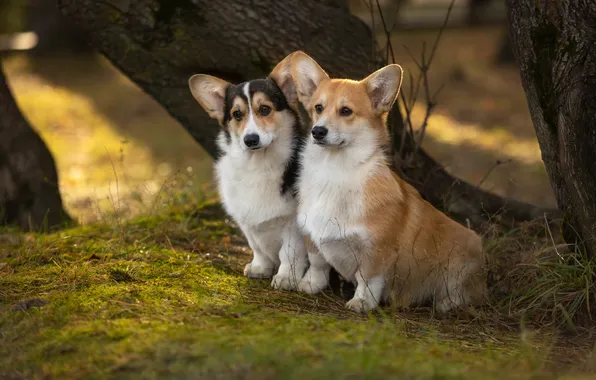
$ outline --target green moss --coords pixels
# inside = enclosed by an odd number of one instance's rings
[[[343,301],[327,294],[316,297],[270,289],[268,280],[247,280],[240,271],[251,256],[237,242],[240,236],[222,219],[223,211],[212,204],[150,218],[144,218],[113,228],[106,226],[81,227],[46,236],[28,234],[0,244],[0,262],[4,263],[0,277],[0,378],[163,378],[172,379],[195,378],[388,378],[528,378],[544,373],[546,346],[542,339],[526,344],[519,340],[518,334],[486,326],[483,322],[440,321],[425,313],[420,315],[396,314],[388,310],[365,317],[348,312],[343,306]],[[42,299],[45,303],[22,303],[31,298]]]

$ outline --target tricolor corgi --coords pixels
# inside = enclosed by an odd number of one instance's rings
[[[482,243],[477,234],[452,220],[425,201],[415,189],[395,174],[389,167],[384,147],[389,146],[389,135],[386,125],[387,116],[397,97],[402,81],[402,68],[395,64],[384,67],[362,80],[331,79],[314,60],[302,52],[295,52],[291,59],[291,68],[299,98],[313,120],[311,135],[301,155],[301,167],[298,179],[298,223],[304,234],[310,262],[310,266],[299,285],[299,290],[313,294],[327,287],[330,266],[356,284],[355,296],[345,305],[353,311],[369,311],[383,301],[392,301],[400,308],[433,300],[437,310],[442,312],[482,301],[486,289]]]
[[[296,204],[294,183],[297,173],[298,157],[303,138],[296,109],[297,97],[291,75],[289,57],[278,64],[266,79],[258,79],[235,85],[210,75],[198,74],[191,77],[189,83],[192,94],[209,115],[217,120],[222,128],[217,141],[222,154],[215,163],[215,170],[219,193],[226,211],[236,221],[246,238],[253,252],[253,260],[243,268],[245,276],[252,278],[270,278],[277,269],[271,285],[277,289],[295,289],[303,275],[308,264],[304,241],[296,223]]]

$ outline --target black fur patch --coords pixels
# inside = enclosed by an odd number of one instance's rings
[[[294,132],[293,136],[295,145],[292,155],[288,161],[282,179],[280,190],[282,196],[288,191],[290,191],[292,196],[297,196],[296,180],[300,171],[300,163],[299,156],[305,144],[305,138],[301,135],[299,121],[297,120],[293,128]]]
[[[242,99],[246,102],[249,102],[243,92],[243,86],[247,83],[245,82],[237,85],[231,85],[227,87],[225,96],[224,113],[223,125],[224,129],[228,130],[228,125],[232,117],[230,111],[233,105],[233,102],[236,97],[240,97]]]
[[[230,111],[233,105],[233,101],[237,96],[241,97],[244,101],[248,101],[242,90],[244,85],[246,82],[236,85],[231,85],[227,87],[225,96],[224,107],[224,116],[222,128],[226,139],[226,144],[230,145],[231,141],[231,135],[229,129],[229,123],[231,119]]]
[[[304,138],[298,115],[289,105],[282,91],[272,79],[268,78],[264,80],[255,80],[250,83],[249,91],[251,98],[255,92],[262,92],[268,96],[277,111],[288,111],[292,113],[296,121],[293,126],[293,137],[294,143],[292,155],[286,164],[285,170],[281,180],[280,193],[283,196],[289,191],[294,198],[297,194],[297,190],[295,186],[297,177],[299,172],[299,157],[304,145]]]
[[[277,111],[281,111],[289,109],[291,110],[283,93],[274,81],[268,78],[266,79],[260,79],[254,80],[250,82],[249,91],[251,98],[257,92],[261,92],[265,94],[270,99],[274,106]]]

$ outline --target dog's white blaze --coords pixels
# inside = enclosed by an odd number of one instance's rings
[[[313,126],[313,128],[318,126],[325,127],[326,127],[327,117],[328,116],[322,116]]]
[[[246,83],[243,88],[243,92],[246,97],[247,101],[248,111],[248,120],[243,135],[254,134],[254,133],[259,134],[259,130],[258,126],[255,121],[252,108],[252,100],[250,94],[249,87],[250,83]]]
[[[250,83],[246,83],[242,91],[246,97],[246,102],[248,105],[248,120],[244,129],[244,136],[252,133],[259,133],[259,128],[252,113],[252,100],[250,97],[250,93],[249,89]]]
[[[259,143],[258,147],[263,148],[268,147],[273,141],[275,136],[271,133],[267,132],[260,128],[255,119],[252,106],[252,101],[249,90],[250,83],[246,83],[243,88],[243,92],[246,97],[247,101],[248,109],[248,120],[242,135],[241,142],[242,146],[246,149],[249,149],[244,145],[243,140],[246,135],[253,134],[257,134],[259,137]]]
[[[327,128],[327,134],[323,140],[324,143],[330,146],[339,145],[343,142],[345,142],[345,137],[332,126],[334,125],[329,125],[327,121],[328,116],[323,116],[314,124],[313,128],[318,126]]]

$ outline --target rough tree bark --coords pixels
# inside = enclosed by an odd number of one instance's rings
[[[219,128],[195,103],[187,87],[187,79],[194,73],[207,73],[235,82],[265,76],[278,61],[293,51],[300,49],[310,54],[334,77],[363,78],[378,66],[376,50],[369,28],[360,20],[350,14],[345,0],[333,0],[300,2],[289,0],[228,0],[224,2],[205,0],[58,0],[59,6],[64,14],[87,33],[93,44],[119,68],[167,109],[209,154],[216,157],[217,151],[214,141]],[[426,154],[418,154],[416,165],[401,168],[405,178],[418,188],[429,201],[460,219],[468,217],[474,222],[481,222],[488,215],[499,213],[514,219],[530,219],[554,210],[545,210],[523,203],[500,198],[454,178]],[[403,128],[403,123],[397,123],[397,128]],[[412,150],[411,143],[405,147]]]
[[[11,94],[0,65],[0,224],[18,225],[25,230],[41,230],[70,223],[71,219],[63,209],[62,202],[58,187],[58,177],[52,156],[44,143],[29,125],[20,112]]]
[[[63,52],[86,52],[90,50],[89,46],[86,42],[84,37],[70,26],[67,21],[57,8],[54,2],[46,0],[28,0],[27,5],[27,13],[26,30],[34,31],[38,36],[38,42],[32,52],[35,54],[53,54]]]
[[[548,174],[560,208],[564,217],[563,233],[568,243],[580,243],[588,254],[596,254],[596,88],[596,2],[592,0],[508,0],[508,11],[511,35],[515,54],[521,73],[522,82]]]

